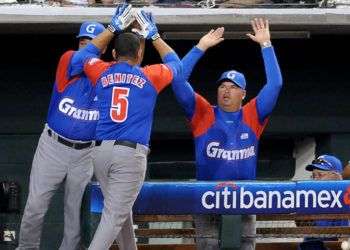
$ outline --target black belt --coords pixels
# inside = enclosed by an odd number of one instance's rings
[[[66,146],[79,150],[87,148],[91,146],[92,144],[92,142],[82,143],[74,143],[69,141],[58,135],[57,136],[57,141]],[[52,137],[53,133],[51,129],[48,129],[47,131],[49,136]]]
[[[136,149],[137,147],[137,143],[136,143],[129,141],[125,141],[127,140],[120,141],[116,140],[114,143],[114,145],[119,145],[128,147]],[[95,144],[95,146],[100,146],[102,143],[102,141],[96,141]]]

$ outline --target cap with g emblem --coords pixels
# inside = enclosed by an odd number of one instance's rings
[[[224,81],[230,81],[232,82],[242,89],[245,89],[246,87],[246,82],[245,78],[243,74],[239,72],[234,70],[230,70],[223,73],[217,81],[217,83],[220,83]]]
[[[105,30],[105,27],[101,24],[97,22],[85,22],[81,25],[80,30],[80,31],[77,37],[77,38],[84,37],[88,37],[92,39],[96,37],[98,35]]]

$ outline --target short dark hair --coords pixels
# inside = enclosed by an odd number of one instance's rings
[[[132,58],[137,58],[137,55],[141,45],[141,37],[136,34],[130,32],[126,32],[120,34],[116,37],[114,45],[114,49],[116,50],[117,56],[127,57]]]

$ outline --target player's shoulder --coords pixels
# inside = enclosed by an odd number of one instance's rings
[[[147,65],[143,67],[140,68],[140,69],[145,75],[149,75],[151,77],[156,76],[160,76],[165,72],[171,71],[170,70],[170,68],[165,64],[150,64],[152,65]]]
[[[73,56],[73,54],[77,51],[73,50],[68,50],[66,51],[61,54],[61,58],[65,57],[69,57]]]
[[[255,97],[251,99],[246,103],[242,106],[243,111],[244,110],[248,110],[249,109],[256,108],[256,99],[257,101],[256,97]]]
[[[108,64],[109,63],[105,62],[99,58],[95,57],[94,57],[92,58],[91,58],[87,60],[87,64],[91,66],[102,63]]]
[[[107,70],[112,66],[116,64],[116,62],[106,62],[99,58],[95,57],[88,59],[84,65],[84,68],[90,70],[97,71],[101,73]]]

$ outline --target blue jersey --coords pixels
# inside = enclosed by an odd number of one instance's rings
[[[256,175],[256,168],[258,149],[258,142],[263,130],[267,123],[267,118],[260,124],[256,106],[256,99],[253,99],[240,110],[236,112],[226,112],[217,107],[213,107],[202,97],[196,94],[196,108],[191,123],[192,132],[195,139],[195,147],[197,174],[197,180],[240,180],[255,179]]]
[[[127,140],[145,145],[149,144],[150,135],[153,121],[153,113],[158,93],[164,88],[169,85],[173,78],[173,70],[167,64],[158,64],[145,67],[133,66],[125,62],[113,63],[107,63],[93,57],[85,63],[84,70],[89,78],[96,87],[98,108],[100,112],[100,118],[97,125],[96,132],[96,140]]]
[[[75,52],[73,51],[68,51],[61,56],[57,69],[56,77],[48,112],[47,121],[49,127],[59,134],[69,139],[85,141],[93,140],[95,135],[95,131],[99,115],[97,107],[95,90],[86,75],[82,73],[76,76],[70,77],[70,71],[72,71],[71,59]]]
[[[259,93],[257,97],[253,99],[236,112],[225,112],[218,107],[214,107],[201,96],[193,91],[189,83],[184,78],[181,82],[177,80],[173,82],[172,87],[177,100],[183,108],[190,123],[195,141],[196,169],[197,180],[254,180],[256,177],[256,170],[259,140],[277,100],[282,84],[282,80],[279,66],[272,47],[262,49],[267,79],[267,82]],[[195,64],[203,54],[199,49],[195,47],[182,59],[185,78],[188,78]]]

